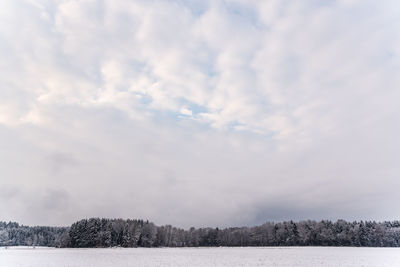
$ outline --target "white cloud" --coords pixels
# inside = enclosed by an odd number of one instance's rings
[[[384,205],[397,200],[394,190],[399,170],[395,160],[399,146],[398,86],[399,52],[399,14],[397,1],[386,1],[385,5],[372,1],[194,1],[95,1],[9,1],[0,2],[0,73],[0,133],[5,134],[2,143],[10,148],[0,152],[7,164],[1,169],[2,183],[22,187],[34,179],[34,186],[20,191],[20,201],[40,193],[44,201],[62,191],[60,202],[76,207],[79,199],[85,198],[83,208],[50,222],[57,223],[81,216],[144,216],[162,222],[210,224],[227,224],[236,217],[245,218],[234,223],[251,223],[274,205],[296,203],[299,216],[329,216],[328,208],[335,206],[340,217],[362,217],[373,213],[379,219],[399,216]],[[54,154],[76,159],[79,164],[56,168],[58,173],[52,173],[54,161],[30,162],[30,158],[52,158]],[[14,218],[38,224],[44,218],[24,216],[23,206]],[[100,204],[93,201],[111,188],[110,197]],[[313,199],[326,196],[319,208],[313,206]],[[274,220],[291,214],[280,214],[275,207]],[[345,208],[339,206],[346,200],[353,205]],[[12,214],[5,205],[0,207],[5,214]],[[132,212],[132,205],[123,203],[139,203]],[[366,212],[355,212],[361,205]],[[38,212],[42,202],[35,203]],[[94,186],[96,191],[86,194]],[[366,203],[360,204],[357,197]]]
[[[187,116],[191,116],[193,115],[191,110],[187,107],[185,107],[185,106],[181,108],[180,113]]]

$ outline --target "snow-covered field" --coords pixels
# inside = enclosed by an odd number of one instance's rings
[[[144,266],[305,266],[309,267],[318,266],[336,266],[386,266],[391,267],[400,266],[400,248],[379,248],[297,247],[217,248],[130,248],[124,249],[120,248],[102,249],[66,249],[13,247],[8,249],[0,248],[0,267],[100,267],[111,266],[115,267]]]

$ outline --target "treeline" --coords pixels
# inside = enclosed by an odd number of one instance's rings
[[[20,225],[15,222],[8,222],[8,223],[0,221],[0,246],[39,246],[60,247],[69,245],[69,234],[68,232],[69,228],[65,227],[56,227],[36,226],[32,227]]]
[[[348,222],[341,220],[334,222],[328,220],[318,221],[311,220],[296,222],[291,221],[285,222],[267,222],[262,225],[253,227],[234,227],[221,229],[217,228],[192,228],[185,230],[168,225],[164,226],[157,226],[151,222],[140,220],[106,219],[92,218],[78,221],[69,227],[34,227],[20,226],[16,223],[0,223],[0,246],[6,246],[17,245],[67,247],[79,248],[88,247],[195,247],[218,246],[357,246],[380,247],[400,247],[400,221],[386,222],[365,221],[353,222]]]

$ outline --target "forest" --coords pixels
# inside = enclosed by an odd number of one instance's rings
[[[199,228],[181,229],[170,225],[158,226],[151,222],[142,220],[94,218],[80,220],[68,227],[24,226],[14,222],[0,222],[0,246],[40,246],[77,248],[114,247],[196,247],[219,246],[337,246],[400,247],[400,221],[383,222],[367,221],[360,221],[348,222],[344,220],[338,220],[334,222],[327,220],[318,221],[308,220],[296,222],[292,221],[278,222],[267,222],[261,225],[252,227],[208,228]]]

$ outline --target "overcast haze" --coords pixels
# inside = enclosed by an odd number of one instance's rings
[[[400,4],[394,0],[381,1],[355,0],[322,1],[169,0],[161,1],[90,0],[78,1],[0,0],[0,220],[12,220],[31,225],[68,225],[78,219],[90,217],[147,218],[157,224],[171,224],[182,227],[255,225],[268,220],[335,219],[359,219],[386,220],[399,219],[400,152]]]

